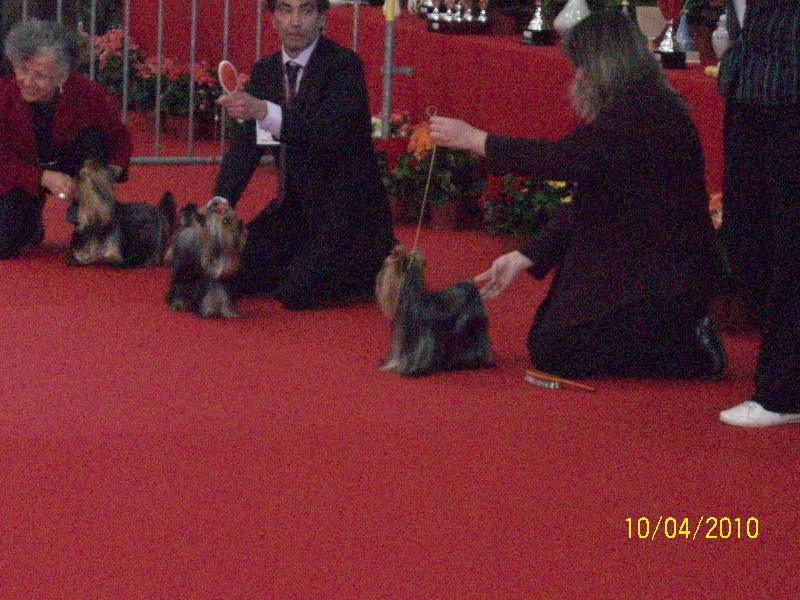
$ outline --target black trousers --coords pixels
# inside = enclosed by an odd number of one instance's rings
[[[784,413],[800,413],[800,104],[765,108],[728,102],[724,122],[724,152],[723,223],[720,231],[737,284],[747,295],[758,316],[762,338],[755,375],[756,391],[754,398],[768,410]]]
[[[7,259],[18,255],[26,245],[40,242],[39,236],[43,233],[41,220],[45,198],[43,194],[38,196],[31,196],[20,188],[15,188],[0,198],[0,259]]]
[[[237,296],[263,293],[274,294],[286,308],[296,310],[316,308],[328,304],[363,299],[374,295],[375,277],[382,264],[382,259],[372,258],[355,253],[336,255],[314,248],[305,218],[300,211],[285,202],[278,207],[268,206],[248,224],[248,238],[242,254],[240,269],[232,285]]]
[[[677,378],[693,378],[708,370],[708,358],[697,342],[697,325],[706,312],[705,303],[677,297],[670,300],[650,300],[619,308],[593,322],[564,328],[542,328],[535,322],[528,336],[528,347],[533,365],[538,369],[556,375],[569,378],[586,378],[604,376]]]

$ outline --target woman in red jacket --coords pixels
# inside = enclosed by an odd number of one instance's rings
[[[16,256],[25,248],[40,243],[44,236],[42,211],[47,193],[69,202],[77,189],[73,178],[86,158],[96,158],[116,169],[120,180],[124,179],[132,151],[131,136],[102,86],[70,72],[77,65],[78,49],[75,35],[58,23],[29,19],[12,28],[5,41],[5,54],[13,68],[13,74],[0,80],[0,259]]]

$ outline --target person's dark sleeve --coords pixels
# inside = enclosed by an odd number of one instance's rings
[[[527,242],[520,252],[535,263],[527,269],[528,273],[538,279],[543,279],[551,269],[560,264],[573,238],[574,208],[571,202],[559,206],[547,224]]]
[[[231,123],[231,127],[235,130],[228,150],[225,154],[218,172],[214,188],[213,195],[222,197],[228,200],[231,205],[235,207],[259,164],[267,148],[256,143],[256,120],[248,120],[241,123]],[[257,98],[266,99],[267,63],[263,59],[254,65],[246,90],[250,94]]]

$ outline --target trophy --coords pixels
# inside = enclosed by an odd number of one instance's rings
[[[454,4],[455,6],[454,0],[444,0],[444,4],[447,9],[443,16],[441,15],[440,19],[446,22],[452,22],[454,18]]]
[[[490,0],[478,0],[478,4],[480,11],[478,16],[477,21],[481,23],[485,23],[488,21],[488,17],[486,11]]]
[[[659,45],[657,52],[661,59],[661,63],[664,68],[685,68],[686,54],[680,50],[677,40],[675,22],[680,16],[682,9],[682,4],[681,0],[658,0],[658,5],[661,12],[667,22],[663,37]]]
[[[521,43],[529,45],[549,45],[553,43],[553,30],[547,27],[542,15],[542,11],[541,0],[536,0],[534,13],[530,21],[522,34]]]
[[[422,17],[426,17],[434,11],[436,8],[438,13],[438,2],[434,2],[434,0],[424,0],[419,6],[419,10],[418,14]]]
[[[489,0],[478,0],[477,4],[480,8],[480,14],[476,17],[472,5],[473,0],[442,0],[442,6],[440,11],[438,3],[427,16],[427,30],[433,32],[451,34],[472,34],[484,32],[488,26],[488,21],[485,10]]]
[[[462,22],[462,7],[460,1],[456,0],[453,6],[453,21],[458,23]]]
[[[474,18],[471,6],[471,2],[466,3],[466,8],[464,12],[463,18],[465,22],[471,22],[475,19]]]

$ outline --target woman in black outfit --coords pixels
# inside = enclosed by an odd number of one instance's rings
[[[577,23],[562,40],[565,53],[576,68],[571,94],[574,107],[584,123],[559,141],[511,138],[489,134],[458,120],[441,117],[431,118],[431,136],[439,145],[468,149],[486,157],[490,170],[499,174],[511,172],[542,180],[566,180],[576,183],[572,203],[562,205],[548,225],[522,248],[497,258],[489,270],[475,277],[484,298],[495,298],[524,270],[540,280],[555,268],[555,275],[547,297],[537,311],[527,343],[535,367],[565,377],[627,376],[720,379],[726,366],[725,352],[708,318],[709,302],[716,290],[721,266],[709,213],[700,138],[681,100],[670,87],[635,24],[617,11],[600,11]]]

